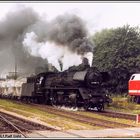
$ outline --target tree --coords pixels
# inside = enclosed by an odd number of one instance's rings
[[[127,90],[127,84],[131,74],[135,73],[140,71],[140,35],[139,31],[140,31],[138,27],[131,27],[128,25],[124,26],[113,29],[105,29],[100,32],[98,32],[93,36],[93,40],[95,44],[95,46],[93,54],[94,54],[93,61],[93,66],[96,66],[99,70],[104,71],[109,71],[112,76],[112,81],[111,81],[115,86],[115,92],[126,92]]]

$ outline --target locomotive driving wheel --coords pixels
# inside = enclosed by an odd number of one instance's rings
[[[74,92],[70,92],[69,97],[69,106],[75,108],[77,107],[77,94]]]
[[[104,110],[104,104],[100,103],[102,104],[99,104],[97,107],[97,109],[100,113],[100,111]]]
[[[57,104],[57,95],[55,93],[51,98],[51,102],[52,106],[56,106]]]
[[[84,103],[84,108],[87,112],[89,109],[90,105],[88,100],[85,100]]]

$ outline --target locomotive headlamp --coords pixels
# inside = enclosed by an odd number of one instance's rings
[[[99,82],[91,82],[91,84],[99,84]]]
[[[105,94],[106,97],[109,97],[111,95],[109,94]]]

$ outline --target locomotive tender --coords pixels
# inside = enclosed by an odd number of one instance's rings
[[[109,76],[107,72],[100,72],[95,68],[90,67],[92,68],[88,68],[78,71],[80,70],[67,70],[63,72],[51,72],[41,73],[33,77],[29,77],[27,78],[27,82],[22,84],[21,100],[25,100],[36,101],[39,103],[54,105],[58,105],[62,106],[62,105],[74,107],[84,107],[86,111],[87,110],[91,108],[95,108],[96,107],[98,111],[100,111],[104,109],[104,103],[108,103],[112,100],[107,96],[106,95],[106,83],[109,79]]]

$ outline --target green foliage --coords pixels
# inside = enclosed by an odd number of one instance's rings
[[[135,104],[130,102],[128,104],[127,99],[123,98],[113,98],[113,103],[110,105],[116,108],[128,110],[131,109],[136,109],[135,106]]]
[[[140,105],[132,102],[130,101],[131,99],[130,100],[131,97],[129,95],[125,97],[120,95],[118,97],[117,95],[112,98],[113,102],[111,104],[109,109],[113,110],[114,112],[115,110],[121,112],[125,112],[133,114],[139,114],[140,112]]]
[[[127,92],[128,82],[129,79],[131,74],[134,73],[139,72],[140,68],[140,31],[138,27],[131,27],[128,25],[125,26],[113,29],[105,29],[100,32],[97,32],[93,37],[93,41],[95,42],[95,46],[93,54],[94,54],[93,61],[93,66],[96,66],[99,70],[104,71],[109,71],[112,76],[112,78],[111,82],[114,86],[111,92],[117,93],[119,92],[120,93]]]

